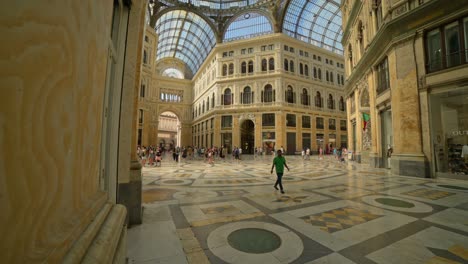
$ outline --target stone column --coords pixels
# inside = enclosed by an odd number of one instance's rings
[[[391,99],[392,110],[394,143],[394,151],[391,161],[391,171],[395,174],[421,177],[425,177],[430,174],[429,165],[422,151],[422,137],[419,96],[417,78],[416,67],[414,63],[412,41],[408,41],[398,46],[388,54],[389,69],[391,77],[390,84],[392,90]]]
[[[379,133],[380,129],[379,128],[381,123],[380,116],[376,107],[376,97],[374,84],[373,80],[374,78],[373,71],[366,76],[366,81],[368,86],[370,109],[371,127],[372,143],[371,150],[369,154],[370,161],[370,167],[378,168],[382,166],[383,162],[382,157],[379,153],[379,149],[380,149],[379,145],[381,134]]]
[[[117,202],[125,205],[128,211],[126,222],[130,225],[135,224],[140,224],[142,220],[141,195],[142,186],[141,177],[141,166],[136,155],[138,116],[138,94],[141,75],[142,53],[144,30],[145,8],[146,1],[134,1],[130,13],[127,37],[127,49],[125,61],[122,100],[122,112],[120,125],[118,182],[118,193]]]
[[[356,147],[354,155],[355,159],[356,162],[361,163],[361,159],[362,153],[361,155],[362,147],[362,142],[363,130],[362,132],[363,127],[362,123],[363,121],[362,114],[360,110],[360,106],[359,102],[360,94],[357,88],[355,91],[355,97],[354,97],[356,109],[356,140]]]

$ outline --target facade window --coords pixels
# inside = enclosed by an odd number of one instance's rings
[[[249,73],[253,73],[254,69],[254,64],[252,60],[251,59],[248,63],[248,71]]]
[[[308,90],[304,88],[302,93],[301,96],[301,104],[304,105],[309,105],[309,96],[307,91]]]
[[[300,75],[304,75],[304,70],[302,62],[301,64],[300,62],[299,67]]]
[[[387,56],[384,60],[377,65],[377,93],[379,94],[386,90],[390,88],[390,82],[388,65],[388,61]]]
[[[235,64],[231,63],[229,65],[229,75],[233,75],[234,71],[234,65]]]
[[[148,36],[145,36],[145,42],[149,42],[149,40]]]
[[[253,102],[253,98],[254,92],[252,92],[250,87],[248,85],[247,88],[246,86],[241,94],[241,104],[251,104]]]
[[[375,15],[376,13],[377,23],[377,28],[378,30],[381,26],[383,22],[383,13],[382,4],[382,0],[374,0],[374,6],[373,4]]]
[[[262,91],[262,102],[274,102],[275,100],[275,94],[273,89],[271,85],[269,84],[268,84],[264,87],[264,91]]]
[[[267,71],[267,59],[262,59],[261,66],[261,70],[263,71]]]
[[[315,54],[313,54],[313,60],[316,60],[317,58]]]
[[[275,114],[273,113],[265,113],[267,114],[262,114],[262,126],[270,126],[274,127],[275,125]]]
[[[335,105],[333,96],[330,93],[329,95],[329,99],[328,97],[327,103],[328,109],[335,109]]]
[[[329,73],[330,72],[326,71],[326,81],[329,82]]]
[[[287,59],[284,59],[284,69],[285,71],[289,71],[289,63]]]
[[[327,64],[329,63],[329,62],[327,58],[325,60],[326,65]]]
[[[295,71],[294,68],[294,62],[295,61],[291,60],[289,65],[290,71],[290,72],[294,72]]]
[[[345,120],[340,120],[340,130],[342,131],[346,131],[347,129],[347,121]]]
[[[264,46],[261,46],[261,51],[266,51],[266,45],[262,45]]]
[[[228,68],[227,64],[223,64],[222,69],[222,76],[227,76],[227,66]]]
[[[228,115],[230,116],[222,116],[221,119],[221,128],[231,128],[232,126],[232,116]]]
[[[458,22],[455,22],[446,26],[445,27],[445,45],[446,49],[445,50],[447,61],[447,67],[450,67],[459,65],[461,61],[460,54],[460,42],[459,29]]]
[[[284,45],[284,49],[285,51],[289,51],[289,47],[286,45]]]
[[[286,102],[289,103],[294,103],[295,93],[293,92],[293,88],[290,86],[289,85],[286,91],[285,90],[285,94]]]
[[[311,120],[310,116],[302,116],[302,128],[311,128]]]
[[[229,57],[235,56],[234,55],[234,51],[229,51]]]
[[[140,97],[143,98],[145,97],[145,92],[146,88],[145,84],[141,84],[140,93]]]
[[[309,68],[307,64],[304,65],[304,70],[305,76],[307,76],[308,78],[309,74]]]
[[[290,52],[294,53],[295,51],[293,47],[290,47],[289,50]]]
[[[354,65],[353,64],[353,52],[351,44],[349,44],[348,49],[348,57],[349,65],[350,69],[352,69]]]
[[[248,53],[251,54],[253,53],[254,49],[252,48],[248,48]]]
[[[321,109],[322,105],[322,98],[320,92],[317,91],[315,98],[315,105],[316,107],[320,107]]]
[[[211,107],[213,108],[215,105],[215,95],[213,92],[212,96]]]
[[[343,98],[341,95],[339,102],[339,110],[341,111],[345,111],[345,103]]]
[[[244,60],[241,64],[241,72],[242,74],[246,74],[247,70],[247,64]]]
[[[321,80],[322,80],[322,72],[320,68],[318,68],[318,79]]]
[[[274,58],[270,58],[269,61],[269,69],[270,71],[275,69],[274,60]]]
[[[223,102],[223,105],[231,105],[233,101],[233,96],[231,92],[231,89],[227,88],[229,89],[226,89],[222,95],[221,102]]]
[[[335,119],[329,119],[329,125],[328,129],[331,130],[336,130],[336,128]]]
[[[316,120],[316,128],[319,129],[324,129],[324,119],[321,117],[317,117]]]
[[[442,69],[442,58],[441,39],[441,35],[439,29],[437,29],[427,33],[426,38],[426,47],[427,67],[427,71],[429,72],[436,71]]]
[[[273,50],[274,49],[274,45],[272,44],[271,43],[268,47],[269,50]]]
[[[329,75],[330,81],[332,84],[334,81],[334,79],[333,72],[331,72],[329,73],[330,77]]]
[[[317,73],[317,69],[315,66],[313,69],[313,76],[316,80],[318,77]]]
[[[241,49],[241,53],[242,55],[246,54],[246,49]]]
[[[292,114],[287,114],[286,117],[286,126],[289,127],[296,127],[296,115]]]
[[[139,115],[138,120],[139,124],[142,124],[143,122],[143,109],[139,109]]]
[[[317,60],[321,62],[321,56],[319,56],[318,55]]]
[[[358,39],[360,55],[362,58],[362,55],[364,51],[364,42],[363,38],[364,38],[363,28],[362,21],[359,21],[358,26],[358,30],[357,28],[358,36],[357,34]]]
[[[143,63],[146,64],[147,64],[148,60],[148,57],[147,52],[148,51],[144,50],[143,59]]]
[[[307,52],[304,53],[305,57],[309,57],[309,53]]]
[[[210,103],[209,105],[210,100],[208,96],[206,103],[206,107],[208,112],[210,108]]]

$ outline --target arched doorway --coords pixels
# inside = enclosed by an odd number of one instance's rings
[[[252,154],[254,153],[254,149],[255,135],[254,136],[255,127],[254,122],[251,120],[244,120],[241,125],[240,129],[241,141],[242,153],[245,154]]]
[[[172,112],[166,111],[167,112],[162,112],[159,116],[158,132],[157,137],[157,141],[161,144],[162,141],[164,145],[162,146],[163,150],[169,151],[177,147],[177,146],[181,147],[180,144],[181,139],[180,138],[181,132],[181,128],[179,119],[176,114]]]

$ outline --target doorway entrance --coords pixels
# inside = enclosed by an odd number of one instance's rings
[[[247,120],[243,121],[240,127],[241,142],[242,152],[244,154],[253,154],[254,152],[254,148],[255,136],[254,132],[255,130],[255,126],[252,120]]]
[[[386,168],[390,168],[390,162],[391,156],[390,158],[393,148],[393,139],[392,120],[392,116],[390,108],[389,110],[385,110],[380,113],[381,121],[381,139],[382,146],[381,144],[382,154],[382,167]],[[389,151],[390,147],[392,150]]]

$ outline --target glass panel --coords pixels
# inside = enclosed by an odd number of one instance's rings
[[[438,29],[427,33],[426,39],[428,64],[428,71],[432,71],[441,69],[442,67],[441,45],[440,40],[440,32]]]
[[[465,62],[468,62],[468,18],[465,18],[464,21],[464,48],[465,58]]]
[[[452,24],[445,27],[445,37],[446,51],[447,63],[447,67],[455,66],[460,64],[460,44],[459,29],[458,22],[456,22]]]

